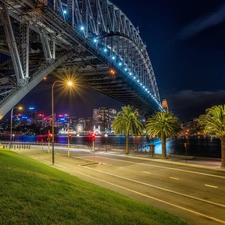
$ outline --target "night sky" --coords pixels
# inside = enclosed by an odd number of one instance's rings
[[[224,104],[225,100],[225,88],[224,90],[225,77],[225,1],[221,0],[131,0],[112,0],[126,15],[132,22],[135,27],[139,27],[141,37],[146,44],[155,74],[161,99],[167,99],[169,106],[169,110],[173,112],[181,121],[189,120],[204,113],[206,108],[219,104]],[[56,113],[69,113],[73,116],[82,117],[92,116],[92,109],[103,106],[112,108],[121,109],[122,104],[116,101],[85,87],[81,87],[69,97],[69,102],[65,97],[57,98],[56,105]],[[44,83],[42,82],[20,102],[27,105],[31,104],[37,107],[37,111],[51,115],[51,82]]]

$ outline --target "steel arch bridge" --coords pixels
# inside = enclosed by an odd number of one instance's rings
[[[0,65],[0,119],[39,83],[43,80],[44,77],[56,70],[60,72],[73,71],[83,84],[115,99],[125,104],[130,104],[137,108],[144,114],[151,114],[158,111],[163,111],[154,72],[146,47],[141,38],[138,30],[118,7],[108,0],[0,0],[0,52],[11,57],[6,61]]]

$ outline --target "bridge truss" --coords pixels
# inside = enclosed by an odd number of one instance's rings
[[[9,60],[0,65],[0,119],[46,76],[56,70],[65,73],[72,70],[74,75],[80,78],[79,81],[87,86],[113,98],[125,104],[129,104],[135,106],[144,114],[151,114],[157,111],[163,111],[153,68],[144,43],[141,38],[138,29],[134,27],[131,22],[122,11],[111,2],[107,0],[0,0],[0,52],[9,56]]]

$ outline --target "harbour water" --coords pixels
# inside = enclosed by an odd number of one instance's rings
[[[174,139],[167,141],[167,153],[171,154],[182,155],[196,156],[200,157],[219,158],[221,157],[220,143],[219,139],[212,139],[211,141],[209,137],[199,136],[194,136],[192,137],[183,137]],[[149,151],[149,145],[154,145],[156,155],[157,154],[161,154],[161,140],[156,140],[150,141],[144,136],[138,136],[136,137],[130,137],[129,140],[130,149],[141,151]],[[122,148],[120,149],[125,149],[125,143],[126,139],[125,136],[110,136],[106,137],[102,136],[96,136],[95,140],[95,144],[96,148],[99,146],[108,146]],[[15,136],[13,141],[20,142],[28,142],[47,143],[47,135],[31,136],[24,135],[22,136]],[[91,137],[87,136],[72,136],[71,144],[82,145],[87,145],[91,146],[92,142]],[[67,136],[55,136],[55,143],[67,144],[68,140]],[[0,141],[8,141],[10,137],[6,136],[0,136]],[[186,148],[185,146],[184,142],[186,144]]]

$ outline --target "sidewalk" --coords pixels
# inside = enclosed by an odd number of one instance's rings
[[[109,150],[111,151],[96,151],[95,153],[96,155],[101,152],[101,153],[108,154],[118,155],[126,157],[142,158],[146,160],[153,161],[157,160],[158,161],[164,163],[169,163],[182,165],[187,166],[195,167],[199,167],[211,169],[215,169],[225,171],[225,168],[221,168],[221,161],[217,159],[196,159],[193,157],[187,157],[183,156],[179,157],[170,157],[167,159],[162,159],[161,160],[160,155],[156,155],[152,156],[148,154],[144,154],[136,152],[130,151],[129,155],[124,154],[124,151],[113,151]],[[27,156],[43,162],[46,164],[52,164],[50,155],[51,153],[46,154],[48,150],[47,149],[40,146],[31,146],[31,148],[29,149],[11,149],[16,152]],[[74,156],[70,157],[65,157],[66,154],[67,156],[67,148],[63,147],[56,147],[55,150],[55,154],[57,154],[57,157],[63,156],[65,161],[69,163],[73,163],[77,164],[84,163],[90,163],[95,161],[82,159],[76,156],[74,152]],[[71,148],[71,151],[77,152],[81,155],[93,154],[93,151],[90,149],[77,149]],[[65,153],[58,153],[56,149],[61,150],[59,149],[64,149]],[[70,161],[72,157],[73,161]]]

